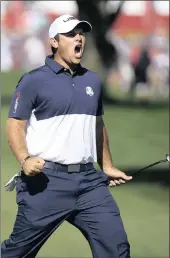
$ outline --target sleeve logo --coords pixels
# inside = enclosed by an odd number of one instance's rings
[[[16,97],[14,105],[14,109],[13,113],[16,113],[19,101],[20,96],[20,92],[17,92],[16,95]]]

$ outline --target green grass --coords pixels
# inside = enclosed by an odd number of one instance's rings
[[[1,73],[2,77],[1,76],[2,80],[2,85],[3,83],[1,91],[2,97],[6,95],[6,96],[10,96],[15,88],[20,78],[24,72],[20,71],[16,71],[18,72],[13,72],[7,73],[9,72],[4,73],[6,72]]]
[[[168,189],[159,184],[151,183],[138,183],[134,181],[122,187],[118,187],[111,190],[111,191],[119,206],[131,246],[132,258],[142,258],[149,257],[156,258],[160,257],[169,258],[169,194]],[[129,109],[118,108],[114,107],[106,107],[104,120],[109,134],[110,146],[114,162],[119,167],[123,167],[142,166],[158,160],[164,157],[165,153],[169,153],[169,111],[166,109]],[[1,110],[1,178],[1,240],[7,238],[11,232],[17,208],[15,201],[15,191],[9,193],[4,191],[4,185],[14,173],[18,172],[19,167],[8,147],[5,132],[5,124],[8,112],[8,106],[4,105]],[[87,243],[79,231],[65,222],[52,236],[43,247],[37,257],[61,257],[70,258],[91,257],[90,249]],[[11,95],[12,89],[14,89],[21,73],[3,74],[2,83],[3,81],[2,96]]]
[[[112,107],[106,109],[105,116],[105,121],[109,136],[110,143],[113,159],[117,165],[126,166],[136,166],[148,164],[152,162],[156,161],[165,156],[165,153],[169,153],[169,111],[165,109],[155,109],[150,110],[144,109],[137,109],[131,108],[125,109]]]

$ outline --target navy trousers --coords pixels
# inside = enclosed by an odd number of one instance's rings
[[[42,246],[54,231],[60,226],[62,222],[67,221],[79,229],[83,233],[89,244],[92,252],[93,258],[130,258],[130,246],[127,237],[120,215],[119,209],[115,201],[107,188],[108,178],[106,174],[102,172],[97,172],[95,169],[79,173],[67,173],[44,168],[40,174],[30,177],[23,175],[19,179],[16,186],[18,210],[13,230],[9,238],[2,243],[1,248],[1,258],[34,258]]]

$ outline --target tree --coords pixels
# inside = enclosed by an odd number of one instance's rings
[[[117,66],[118,56],[116,46],[112,43],[107,40],[106,35],[106,34],[112,25],[113,27],[122,9],[123,5],[125,1],[120,1],[119,5],[116,11],[110,14],[103,14],[100,9],[99,6],[100,0],[76,0],[79,10],[79,15],[80,19],[86,19],[91,23],[93,27],[92,34],[96,49],[100,57],[103,68],[104,73],[105,73],[103,81],[103,96],[105,100],[105,101],[114,102],[107,95],[104,85],[105,85],[105,78],[107,78],[107,73],[111,68]],[[107,0],[103,0],[103,5],[106,6]]]
[[[105,38],[107,32],[117,19],[122,9],[122,7],[125,1],[120,1],[120,3],[116,11],[111,14],[106,15],[102,15],[102,14],[99,7],[99,0],[76,0],[79,10],[79,15],[81,19],[88,19],[91,24],[92,24],[93,28],[92,33],[96,47],[97,50],[101,58],[102,63],[108,70],[113,64],[114,66],[117,62],[118,54],[117,55],[116,47]],[[105,5],[107,2],[107,0],[106,0],[102,2],[104,2]]]

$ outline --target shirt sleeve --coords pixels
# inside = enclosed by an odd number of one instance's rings
[[[32,79],[31,81],[31,76],[30,74],[26,74],[22,76],[18,83],[14,92],[11,100],[9,112],[8,117],[11,118],[18,118],[26,120],[29,119],[33,109],[34,109],[36,98],[36,93],[34,85]]]
[[[100,92],[98,102],[97,116],[101,116],[104,115],[104,110],[103,97],[103,93],[102,84],[100,87]]]

